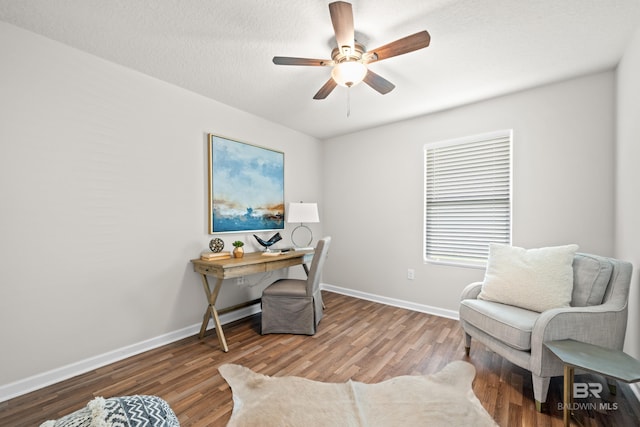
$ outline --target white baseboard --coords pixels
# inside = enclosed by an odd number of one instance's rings
[[[4,385],[0,385],[0,402],[2,402],[56,383],[130,357],[199,333],[201,324],[196,324],[137,343],[67,365],[11,383]],[[227,313],[220,315],[221,324],[226,324],[254,314],[260,312],[259,303]],[[207,329],[215,328],[211,320]]]
[[[458,312],[453,310],[449,310],[431,306],[393,298],[386,297],[374,294],[339,287],[323,283],[320,287],[324,290],[358,298],[383,304],[429,314],[456,320],[459,320]]]

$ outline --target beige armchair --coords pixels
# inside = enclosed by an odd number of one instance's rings
[[[315,334],[317,326],[323,316],[323,305],[321,293],[319,286],[321,273],[329,248],[331,237],[325,237],[319,241],[316,247],[307,280],[297,279],[281,279],[268,286],[262,293],[262,334],[277,333],[302,334],[311,335]]]
[[[543,410],[551,377],[563,375],[563,364],[542,343],[553,340],[571,339],[622,351],[626,329],[629,290],[631,281],[632,265],[627,262],[595,255],[576,253],[573,262],[573,286],[570,307],[550,309],[542,312],[538,312],[477,298],[482,288],[482,282],[469,284],[463,291],[459,311],[461,325],[465,333],[465,350],[469,356],[472,337],[509,361],[531,372],[537,411]],[[616,383],[608,379],[610,386]]]

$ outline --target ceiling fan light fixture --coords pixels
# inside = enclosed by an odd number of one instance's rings
[[[346,61],[336,64],[333,68],[331,75],[337,84],[346,87],[352,87],[363,81],[363,80],[367,73],[367,67],[359,61]]]

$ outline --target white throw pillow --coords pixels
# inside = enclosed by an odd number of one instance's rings
[[[574,244],[563,246],[528,249],[501,244],[489,243],[489,257],[482,289],[477,299],[489,300],[540,312],[553,308],[566,307],[570,306],[573,287],[573,270],[572,263],[579,246]]]

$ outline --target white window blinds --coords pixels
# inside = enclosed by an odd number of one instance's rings
[[[488,255],[488,242],[511,244],[511,146],[512,132],[509,130],[425,145],[425,260],[437,262],[476,266],[484,266]]]

